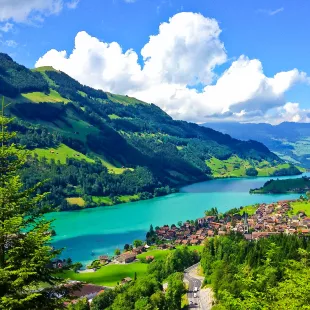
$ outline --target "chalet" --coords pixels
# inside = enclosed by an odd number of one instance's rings
[[[192,245],[196,245],[200,244],[200,241],[198,239],[194,239],[190,241],[191,246]]]
[[[144,252],[145,249],[144,246],[139,246],[135,248],[132,250],[132,253],[137,254],[135,255],[140,254],[143,252]]]
[[[132,253],[124,253],[120,255],[115,259],[120,263],[129,263],[133,262],[136,258],[136,254]]]
[[[126,277],[121,280],[121,285],[123,285],[131,282],[132,280],[132,278],[128,277]]]
[[[110,262],[110,260],[108,256],[106,255],[103,255],[99,256],[99,259],[101,264],[105,264],[109,262]]]
[[[209,229],[207,233],[208,237],[213,237],[214,235],[214,231],[210,230]]]
[[[81,298],[87,298],[87,300],[91,300],[92,299],[99,294],[103,292],[104,292],[104,287],[91,284],[83,284],[81,287],[75,290],[71,293],[72,297],[74,297],[78,299]]]
[[[204,225],[206,222],[207,221],[205,217],[203,218],[198,218],[197,221],[200,226]]]

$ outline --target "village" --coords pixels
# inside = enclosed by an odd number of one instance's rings
[[[153,243],[147,241],[141,245],[131,248],[113,256],[105,255],[101,255],[85,270],[77,270],[76,272],[81,274],[92,272],[97,272],[101,267],[110,265],[125,265],[135,263],[149,263],[156,259],[151,253],[173,250],[182,246],[187,246],[195,248],[202,246],[207,239],[216,236],[223,236],[233,232],[242,234],[246,240],[253,241],[273,235],[278,234],[293,234],[308,235],[310,232],[310,217],[307,216],[304,211],[299,211],[297,215],[292,215],[292,209],[290,205],[291,201],[287,200],[269,204],[263,203],[257,206],[250,216],[242,207],[235,213],[229,211],[225,214],[207,215],[194,221],[179,222],[178,225],[164,225],[160,227],[156,227],[153,233]],[[91,302],[94,297],[106,290],[112,289],[109,287],[87,283],[83,283],[81,287],[73,293],[76,299],[72,303],[76,302],[82,297]],[[124,285],[133,281],[133,277],[127,276],[119,279],[118,285]],[[65,261],[58,260],[54,264],[54,268],[60,268],[65,267]],[[73,281],[70,283],[76,283],[80,281]]]
[[[302,210],[296,215],[289,216],[289,211],[291,211],[290,201],[286,200],[270,204],[261,203],[250,217],[246,212],[242,212],[242,207],[240,213],[232,214],[226,213],[222,218],[216,215],[210,215],[197,219],[194,223],[188,221],[184,223],[179,227],[172,225],[171,227],[165,225],[156,229],[156,234],[159,240],[177,245],[196,245],[203,244],[208,237],[212,237],[216,235],[225,235],[231,232],[237,232],[243,234],[246,240],[255,240],[275,234],[310,234],[310,219]]]

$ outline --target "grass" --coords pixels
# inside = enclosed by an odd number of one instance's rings
[[[114,286],[124,278],[129,277],[134,278],[136,272],[137,278],[141,277],[145,275],[147,270],[147,264],[136,262],[137,263],[125,264],[120,264],[110,265],[104,266],[95,272],[91,273],[76,273],[73,271],[66,271],[62,274],[58,275],[62,278],[70,279],[90,283],[96,284],[97,285]]]
[[[299,201],[292,202],[291,205],[293,213],[293,214],[297,214],[299,211],[303,211],[308,215],[306,216],[310,216],[310,201],[308,200],[304,201],[298,200]]]
[[[108,97],[109,100],[113,102],[125,105],[129,105],[142,104],[148,104],[144,102],[132,97],[107,93]]]
[[[71,118],[67,119],[67,123],[65,123],[61,121],[55,121],[56,126],[55,130],[59,131],[65,135],[72,138],[82,140],[80,141],[86,142],[87,136],[87,135],[92,133],[96,134],[100,132],[96,127],[92,126],[86,122],[82,120],[78,120]]]
[[[109,114],[109,116],[108,114],[109,118],[113,120],[114,119],[118,119],[122,118],[115,114]]]
[[[258,161],[252,160],[251,162],[248,160],[244,160],[233,154],[229,159],[225,160],[220,160],[214,157],[208,160],[206,160],[206,164],[211,168],[212,174],[215,178],[232,177],[246,177],[246,169],[253,167],[258,171],[258,176],[269,176],[273,174],[277,170],[283,168],[288,168],[290,164],[285,163],[273,166],[272,164],[267,161]]]
[[[140,262],[136,262],[129,264],[113,264],[101,267],[100,269],[95,272],[89,273],[76,273],[72,271],[66,271],[62,274],[58,275],[62,278],[80,281],[91,283],[99,285],[114,286],[124,278],[129,277],[134,278],[135,272],[138,278],[146,275],[147,269],[148,264]],[[148,256],[153,256],[157,259],[163,259],[170,253],[175,250],[159,250],[151,250],[141,254],[137,255],[137,259],[142,259]],[[189,250],[193,251],[195,250],[202,251],[203,247],[202,244],[198,246],[189,246]],[[180,248],[183,246],[179,246],[176,248]]]
[[[92,199],[95,203],[103,205],[108,205],[110,206],[114,204],[111,198],[107,196],[93,196]],[[138,194],[134,195],[126,195],[115,197],[118,198],[121,203],[125,203],[130,202],[137,201],[140,199],[140,195]]]
[[[103,205],[113,205],[113,202],[111,198],[110,197],[100,196],[92,196],[92,199],[95,203]]]
[[[160,260],[163,259],[170,254],[173,250],[162,250],[154,249],[156,250],[151,250],[140,254],[138,255],[137,256],[138,259],[146,259],[147,256],[154,256],[154,259]]]
[[[67,99],[62,97],[58,92],[52,89],[51,89],[49,94],[46,94],[42,92],[36,92],[26,93],[22,94],[22,96],[33,102],[37,103],[44,102],[49,102],[54,103],[59,102],[68,103],[70,100]]]
[[[59,72],[59,71],[55,69],[51,66],[41,66],[43,67],[39,67],[32,70],[32,71],[39,72],[52,71]]]
[[[85,206],[85,202],[83,198],[81,197],[69,197],[71,198],[66,198],[67,202],[71,205],[77,205],[81,207],[84,207]]]
[[[67,158],[74,158],[80,160],[85,160],[92,163],[94,162],[94,160],[89,158],[83,154],[74,150],[63,144],[59,144],[61,145],[57,148],[44,149],[38,148],[37,148],[32,151],[33,154],[36,154],[41,158],[45,157],[48,160],[54,159],[55,161],[59,160],[61,164],[65,164]]]
[[[129,202],[136,201],[140,199],[140,195],[138,194],[134,194],[136,195],[127,195],[119,196],[118,199],[122,202],[124,203]]]
[[[239,214],[243,214],[241,213],[245,212],[249,215],[251,216],[252,215],[256,212],[257,208],[257,206],[253,205],[249,206],[247,206],[242,208],[241,210],[240,208]]]

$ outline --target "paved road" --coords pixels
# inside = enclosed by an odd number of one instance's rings
[[[188,291],[187,296],[188,294],[189,308],[191,308],[205,310],[206,310],[200,299],[200,289],[202,285],[202,283],[201,279],[197,276],[197,278],[190,272],[194,270],[194,269],[198,267],[199,263],[190,267],[184,271],[184,279],[188,281],[189,285]],[[196,292],[196,297],[194,297],[194,288],[196,287],[198,288],[198,292]]]

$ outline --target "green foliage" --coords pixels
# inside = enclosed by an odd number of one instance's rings
[[[115,248],[114,254],[116,255],[120,255],[121,253],[119,248],[117,248],[116,250]]]
[[[185,287],[183,281],[183,273],[174,273],[168,277],[168,288],[166,292],[167,310],[170,310],[181,309],[181,305],[182,295],[186,292]]]
[[[148,265],[147,275],[143,277],[139,277],[130,283],[123,286],[118,286],[113,290],[108,290],[102,293],[93,299],[92,309],[97,310],[101,309],[122,310],[142,309],[157,310],[177,310],[181,309],[181,304],[182,296],[185,292],[185,288],[183,282],[183,273],[184,269],[197,262],[199,259],[197,252],[189,251],[188,247],[183,247],[172,252],[162,260],[154,261]],[[165,278],[168,282],[168,288],[165,296],[162,292],[162,283]],[[130,263],[130,266],[135,265]]]
[[[9,141],[16,135],[6,131],[7,125],[11,120],[4,117],[4,102],[2,102],[2,114],[0,118],[1,128],[0,139],[1,143],[0,154],[0,273],[0,309],[57,309],[62,306],[63,299],[58,297],[67,295],[67,290],[65,286],[58,286],[61,282],[53,275],[55,271],[51,266],[51,261],[61,252],[50,247],[51,235],[50,222],[43,219],[42,210],[38,209],[38,204],[48,193],[35,194],[36,190],[42,185],[39,183],[30,188],[24,189],[19,173],[20,168],[25,164],[26,158],[25,152]]]
[[[52,192],[48,199],[48,203],[63,210],[73,209],[79,207],[67,203],[66,198],[79,197],[85,201],[85,207],[94,207],[100,205],[93,197],[108,197],[112,200],[106,204],[114,204],[134,199],[147,199],[164,195],[174,192],[182,185],[209,179],[214,175],[214,165],[224,161],[225,174],[220,176],[241,176],[241,168],[231,168],[237,165],[241,166],[245,163],[256,167],[260,174],[263,165],[269,164],[266,174],[273,172],[275,167],[282,163],[277,156],[272,153],[263,145],[254,141],[240,141],[210,129],[182,121],[175,121],[154,104],[148,104],[127,96],[114,95],[82,85],[67,75],[48,67],[33,71],[18,65],[8,56],[0,53],[4,75],[10,76],[7,71],[12,72],[14,79],[8,78],[5,90],[14,89],[17,80],[22,87],[16,94],[26,92],[26,98],[21,96],[14,99],[9,111],[18,119],[12,124],[19,133],[15,141],[38,154],[49,159],[54,158],[56,162],[46,162],[29,159],[24,174],[29,186],[46,178],[50,180],[44,189]],[[49,153],[51,148],[66,150],[57,156]],[[89,164],[78,164],[71,158],[87,160]],[[118,177],[111,176],[109,172],[118,173]],[[295,172],[291,169],[285,173]]]
[[[278,176],[295,175],[302,174],[302,173],[298,168],[291,164],[288,168],[284,168],[277,170],[273,173],[273,176]]]
[[[76,303],[68,304],[70,305],[66,308],[69,310],[90,310],[90,306],[87,299],[85,298],[81,299],[79,299]]]
[[[24,67],[16,63],[6,54],[0,53],[0,93],[6,96],[11,97],[17,97],[20,93],[25,92],[32,92],[36,91],[49,92],[48,85],[40,73],[31,71]]]
[[[246,169],[246,175],[249,176],[256,176],[258,175],[258,171],[254,168],[253,167]]]
[[[228,236],[208,239],[202,255],[201,264],[204,270],[206,277],[206,283],[211,283],[218,303],[215,309],[230,309],[234,310],[259,309],[309,309],[310,303],[310,299],[306,293],[309,288],[309,281],[307,280],[310,274],[309,263],[309,257],[310,243],[308,237],[303,237],[282,235],[278,235],[252,242],[248,242],[240,235],[232,235]]]
[[[273,179],[266,182],[261,188],[257,189],[251,189],[250,193],[270,193],[274,194],[283,193],[288,193],[292,192],[297,193],[306,193],[310,188],[310,178],[306,177],[305,177],[300,178],[284,179],[278,180],[273,180]]]
[[[133,244],[135,246],[133,247],[138,247],[143,245],[143,241],[141,240],[134,240]]]

